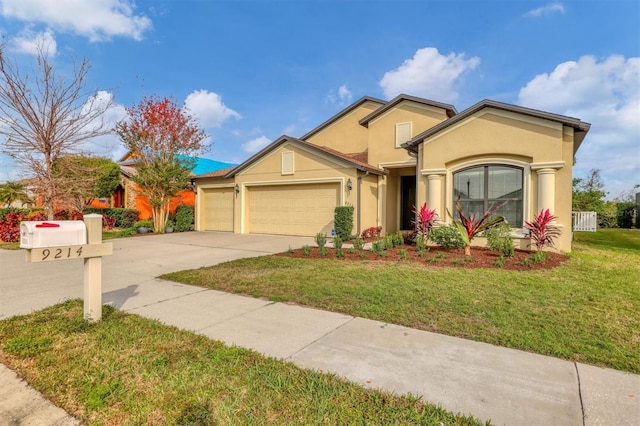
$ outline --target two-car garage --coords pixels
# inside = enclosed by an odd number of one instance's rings
[[[377,188],[378,176],[385,174],[383,169],[376,168],[345,154],[290,137],[283,136],[243,163],[229,170],[199,175],[194,180],[196,195],[196,230],[227,231],[244,234],[252,233],[301,236],[314,236],[320,232],[330,235],[334,227],[334,215],[336,206],[353,205],[357,212],[361,205],[367,206],[369,222],[376,223],[378,193]],[[366,189],[364,201],[359,195],[363,185]]]
[[[279,234],[284,235],[312,236],[319,232],[331,233],[335,208],[340,202],[340,182],[322,182],[317,183],[244,186],[242,194],[237,194],[244,205],[243,214],[235,215],[238,220],[244,221],[243,233]],[[200,212],[202,216],[200,222],[202,230],[234,231],[234,187],[202,188]]]

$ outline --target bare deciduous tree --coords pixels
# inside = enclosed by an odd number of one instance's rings
[[[97,92],[87,89],[87,74],[90,66],[87,60],[73,64],[72,72],[67,77],[56,72],[44,45],[39,47],[36,57],[36,64],[30,72],[23,73],[19,68],[17,62],[8,57],[5,46],[0,46],[0,133],[6,137],[2,150],[6,154],[14,159],[17,164],[30,173],[39,197],[51,220],[58,195],[58,178],[54,172],[54,164],[63,156],[81,154],[82,144],[90,139],[110,133],[112,129],[107,127],[102,118],[104,113],[111,105],[111,100],[98,99]]]

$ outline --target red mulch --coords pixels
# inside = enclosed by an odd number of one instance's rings
[[[472,247],[470,260],[465,255],[463,249],[443,249],[436,247],[430,247],[423,257],[418,256],[415,246],[403,245],[385,251],[382,256],[368,250],[354,251],[348,248],[343,248],[344,257],[336,257],[334,248],[327,248],[327,257],[321,257],[318,247],[312,247],[310,255],[305,255],[302,249],[293,250],[277,255],[287,257],[309,259],[334,259],[342,261],[359,261],[411,262],[434,266],[440,266],[466,268],[491,268],[498,269],[495,263],[500,256],[499,252],[492,251],[487,248]],[[531,270],[550,269],[558,266],[569,258],[563,254],[547,252],[547,257],[543,262],[535,263],[531,258],[534,252],[516,250],[514,257],[506,258],[504,264],[500,269],[526,271]],[[405,249],[406,259],[402,258],[401,249]]]

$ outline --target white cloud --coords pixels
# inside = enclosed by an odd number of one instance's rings
[[[345,105],[351,103],[352,99],[352,94],[346,85],[341,85],[337,91],[331,90],[325,99],[325,103],[334,104]]]
[[[538,17],[554,13],[559,13],[564,14],[565,8],[562,3],[551,3],[547,5],[536,9],[528,11],[524,16],[529,17]]]
[[[262,136],[247,142],[241,145],[244,152],[251,154],[253,154],[259,151],[271,143],[270,139],[263,135]]]
[[[105,91],[98,91],[95,96],[89,99],[82,108],[87,108],[91,105],[96,108],[104,108],[107,104],[111,104],[101,117],[94,122],[95,127],[101,126],[106,130],[114,129],[117,122],[128,117],[126,109],[123,105],[114,102],[114,97],[112,93]],[[94,155],[111,159],[117,162],[126,153],[126,149],[118,137],[114,132],[91,139],[84,144],[83,149]]]
[[[31,0],[0,0],[0,13],[7,18],[14,18],[30,23],[42,23],[53,29],[72,32],[87,37],[92,41],[98,41],[107,40],[115,36],[129,37],[139,41],[143,38],[143,34],[151,28],[152,24],[149,18],[141,14],[134,14],[135,4],[129,0],[100,0],[96,1],[78,0],[59,0],[53,1]]]
[[[47,31],[36,33],[29,30],[25,30],[20,35],[13,38],[8,42],[11,49],[17,52],[33,55],[37,54],[39,49],[42,49],[46,55],[52,57],[56,55],[57,49],[57,44],[52,32]]]
[[[613,55],[599,61],[594,56],[583,56],[577,61],[570,61],[559,64],[552,72],[538,75],[519,91],[518,103],[524,106],[575,117],[592,124],[591,129],[577,154],[577,162],[573,173],[577,177],[585,177],[590,169],[598,168],[612,197],[640,182],[640,99],[640,57],[626,58],[619,55]]]
[[[440,54],[436,48],[430,47],[419,49],[411,59],[407,59],[396,69],[386,72],[379,84],[387,98],[392,98],[402,93],[428,98],[443,102],[452,102],[459,96],[454,87],[463,72],[476,68],[480,61],[479,57],[473,57],[467,60],[464,59],[464,53],[459,54],[451,53],[445,56]]]
[[[188,95],[184,103],[185,107],[200,123],[204,128],[220,127],[229,119],[234,118],[238,119],[242,117],[240,114],[224,105],[221,98],[218,94],[204,90],[197,90]]]

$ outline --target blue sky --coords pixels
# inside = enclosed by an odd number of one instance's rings
[[[341,1],[157,0],[0,0],[0,30],[9,53],[22,65],[33,61],[34,46],[44,40],[56,65],[64,71],[74,58],[90,60],[89,85],[115,103],[107,118],[114,122],[123,117],[125,106],[131,106],[146,95],[170,96],[187,107],[209,134],[211,145],[206,157],[237,164],[283,134],[300,136],[364,95],[388,100],[402,92],[452,104],[460,111],[486,98],[576,117],[593,125],[578,154],[573,176],[585,177],[591,168],[600,168],[610,199],[640,183],[640,4],[637,0],[579,1]],[[103,137],[88,146],[93,152],[117,160],[124,152],[116,137]],[[4,156],[0,156],[0,181],[18,178],[21,172]]]

